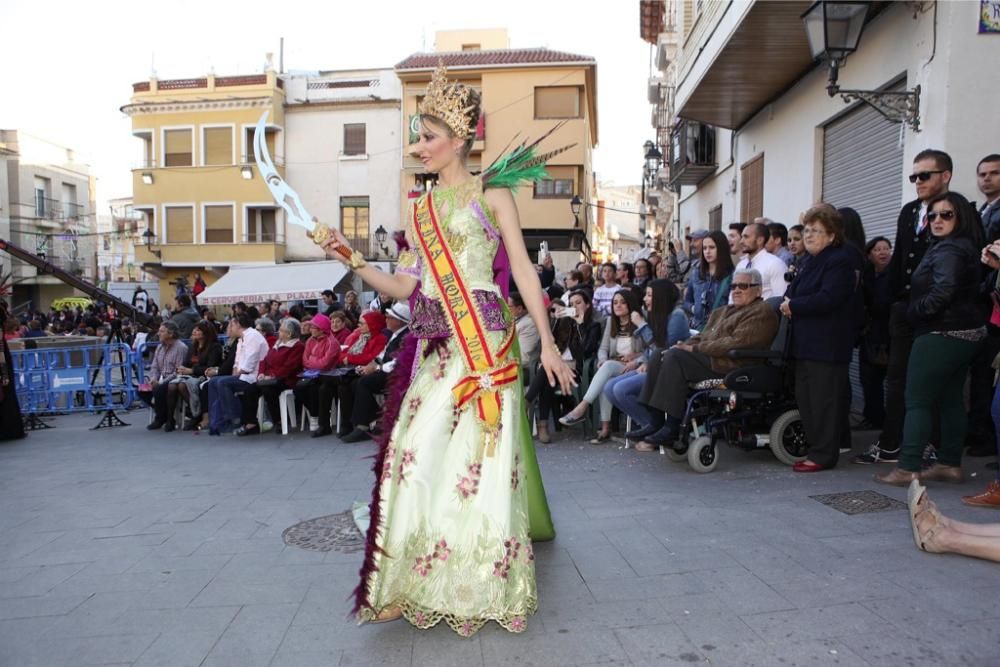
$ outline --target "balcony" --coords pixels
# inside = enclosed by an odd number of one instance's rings
[[[791,0],[776,2],[756,1],[746,3],[718,3],[712,5],[713,11],[700,16],[694,31],[688,36],[678,60],[677,116],[732,130],[738,128],[812,68],[814,64],[800,17],[810,6],[810,1]]]
[[[697,185],[715,172],[718,166],[716,156],[716,129],[711,126],[692,121],[683,121],[677,125],[671,136],[670,151],[670,186]]]
[[[42,196],[37,193],[34,199],[35,217],[42,220],[63,221],[81,218],[85,213],[85,206],[71,202],[66,202]]]

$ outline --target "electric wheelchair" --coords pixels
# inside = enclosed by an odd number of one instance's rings
[[[662,447],[660,451],[676,462],[687,461],[694,472],[711,473],[718,464],[720,442],[748,451],[770,449],[778,460],[790,466],[807,457],[807,442],[795,400],[793,367],[786,355],[789,332],[788,320],[779,314],[779,328],[770,349],[734,349],[729,352],[730,358],[761,360],[729,372],[724,378],[693,383],[680,430],[681,436],[673,444]],[[776,311],[783,298],[766,300]]]

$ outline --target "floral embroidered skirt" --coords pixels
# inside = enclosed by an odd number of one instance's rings
[[[371,607],[359,611],[361,621],[369,620],[382,610],[399,607],[410,624],[426,629],[443,620],[460,635],[471,636],[491,619],[513,633],[526,630],[526,618],[538,608],[533,555],[530,537],[527,486],[524,482],[523,438],[531,436],[523,427],[523,392],[521,380],[503,387],[499,439],[490,447],[483,435],[483,428],[472,409],[455,412],[451,388],[468,373],[452,342],[423,359],[405,396],[385,456],[380,481],[380,518],[374,569],[363,584]]]

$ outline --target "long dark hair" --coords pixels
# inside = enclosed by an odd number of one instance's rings
[[[218,338],[217,332],[214,326],[206,320],[201,320],[195,324],[194,328],[200,330],[203,336],[200,345],[192,342],[192,355],[201,355],[204,351],[208,349],[217,342]]]
[[[861,218],[855,209],[848,207],[844,207],[837,210],[841,217],[843,224],[844,231],[843,232],[845,241],[852,243],[859,250],[863,252],[866,246],[866,235]]]
[[[592,296],[585,290],[573,290],[570,294],[567,300],[572,308],[572,296],[578,296],[589,306],[585,313],[583,324],[588,325],[593,321],[594,313],[592,305]]]
[[[618,316],[614,314],[613,306],[614,304],[614,298],[621,296],[625,302],[629,310],[629,316],[634,312],[641,312],[637,297],[631,289],[623,289],[616,292],[612,298],[612,304],[611,315],[609,316],[610,326],[610,334],[612,338],[624,335],[630,336],[635,334],[636,328],[630,317],[628,322],[622,328]]]
[[[712,239],[716,246],[716,267],[715,272],[711,277],[716,280],[721,281],[730,275],[734,270],[734,266],[731,254],[731,248],[727,236],[722,232],[717,230],[709,233],[708,238]],[[703,280],[709,278],[708,272],[709,266],[704,256],[704,249],[702,249],[699,266],[699,275]]]
[[[954,229],[948,237],[957,238],[969,238],[977,249],[985,245],[985,241],[981,223],[979,221],[978,214],[968,200],[962,194],[948,191],[933,198],[927,203],[928,211],[932,210],[934,205],[941,201],[948,201],[954,209],[956,216]]]
[[[664,348],[667,344],[667,336],[668,322],[680,298],[679,290],[673,281],[666,279],[654,279],[647,283],[646,288],[652,290],[651,299],[652,303],[651,310],[647,314],[649,323],[652,329],[654,341],[657,347]],[[727,249],[726,257],[730,256]],[[718,234],[722,235],[721,232],[712,232]]]

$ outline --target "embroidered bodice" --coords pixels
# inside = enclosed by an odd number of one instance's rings
[[[476,176],[458,185],[449,187],[437,187],[422,197],[432,197],[438,220],[456,262],[458,271],[466,285],[471,289],[496,291],[493,273],[493,263],[500,241],[499,229],[491,214],[483,192],[481,180]],[[411,214],[406,232],[412,243],[411,250],[400,253],[397,270],[417,278],[421,281],[421,290],[426,297],[440,300],[440,295],[428,269]]]

